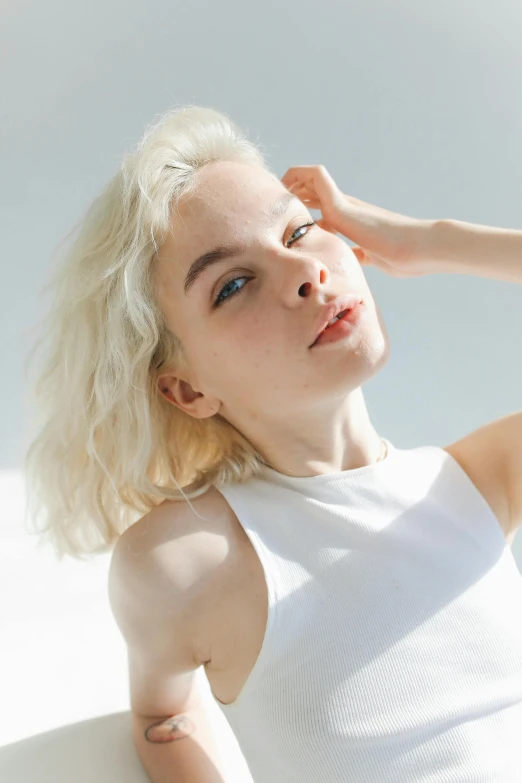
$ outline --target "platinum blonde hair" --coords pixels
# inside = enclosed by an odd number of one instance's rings
[[[158,376],[167,366],[184,370],[186,358],[181,341],[168,329],[154,296],[154,258],[171,229],[170,220],[179,200],[195,192],[197,171],[208,163],[220,160],[241,161],[268,169],[260,145],[248,140],[226,115],[211,108],[190,106],[171,109],[149,128],[134,149],[124,155],[120,168],[65,239],[73,239],[44,290],[52,289],[54,302],[38,328],[43,331],[29,354],[27,367],[41,348],[43,359],[31,388],[30,407],[39,428],[25,455],[26,526],[44,542],[49,540],[60,560],[67,554],[80,559],[107,551],[130,525],[165,499],[189,501],[211,486],[244,481],[257,473],[262,459],[249,442],[219,414],[205,419],[195,419],[164,399],[157,389]],[[199,487],[186,495],[182,489],[190,484]]]

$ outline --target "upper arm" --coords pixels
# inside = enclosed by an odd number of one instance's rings
[[[494,422],[496,429],[496,436],[499,440],[503,456],[503,469],[506,490],[510,512],[510,536],[514,537],[517,530],[522,524],[522,411],[518,411]]]
[[[522,410],[490,422],[445,448],[451,454],[456,458],[475,484],[490,502],[500,521],[508,544],[511,544],[518,528],[522,525]]]
[[[176,518],[186,513],[182,504],[169,508],[169,528],[162,524],[161,513],[155,509],[128,529],[121,537],[114,548],[109,571],[109,600],[114,617],[127,645],[131,707],[133,711],[145,716],[170,716],[187,710],[201,695],[196,674],[199,664],[195,651],[195,629],[196,597],[198,593],[198,576],[195,558],[190,557],[189,536],[173,536],[171,531],[176,530]],[[168,529],[171,536],[164,535]]]

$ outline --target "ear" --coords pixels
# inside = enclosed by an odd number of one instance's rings
[[[165,375],[158,378],[158,390],[167,401],[179,408],[189,415],[195,418],[207,418],[212,416],[217,413],[221,406],[221,402],[215,398],[209,397],[194,389],[189,382],[175,376],[169,375]]]

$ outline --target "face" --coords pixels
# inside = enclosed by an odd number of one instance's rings
[[[289,192],[276,176],[258,166],[222,161],[209,164],[198,172],[198,193],[181,203],[171,222],[172,231],[157,257],[156,286],[158,300],[170,329],[184,342],[190,368],[182,377],[165,374],[160,380],[160,390],[168,389],[166,396],[190,415],[204,417],[218,413],[248,437],[259,442],[272,425],[304,427],[322,426],[345,396],[371,377],[385,363],[388,352],[388,335],[359,263],[349,246],[338,236],[316,225],[305,226],[314,220],[306,206],[296,198],[289,202],[286,209],[269,224],[265,211]],[[341,294],[360,294],[368,310],[366,318],[351,334],[333,344],[309,347],[315,338],[315,327],[324,303]],[[219,245],[243,243],[242,253],[207,266],[184,292],[185,279],[194,260]]]

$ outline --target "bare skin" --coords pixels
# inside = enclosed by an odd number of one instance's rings
[[[189,715],[179,715],[170,717],[166,720],[161,720],[153,723],[148,727],[144,733],[145,739],[151,743],[168,743],[189,737],[195,730],[195,726]]]

